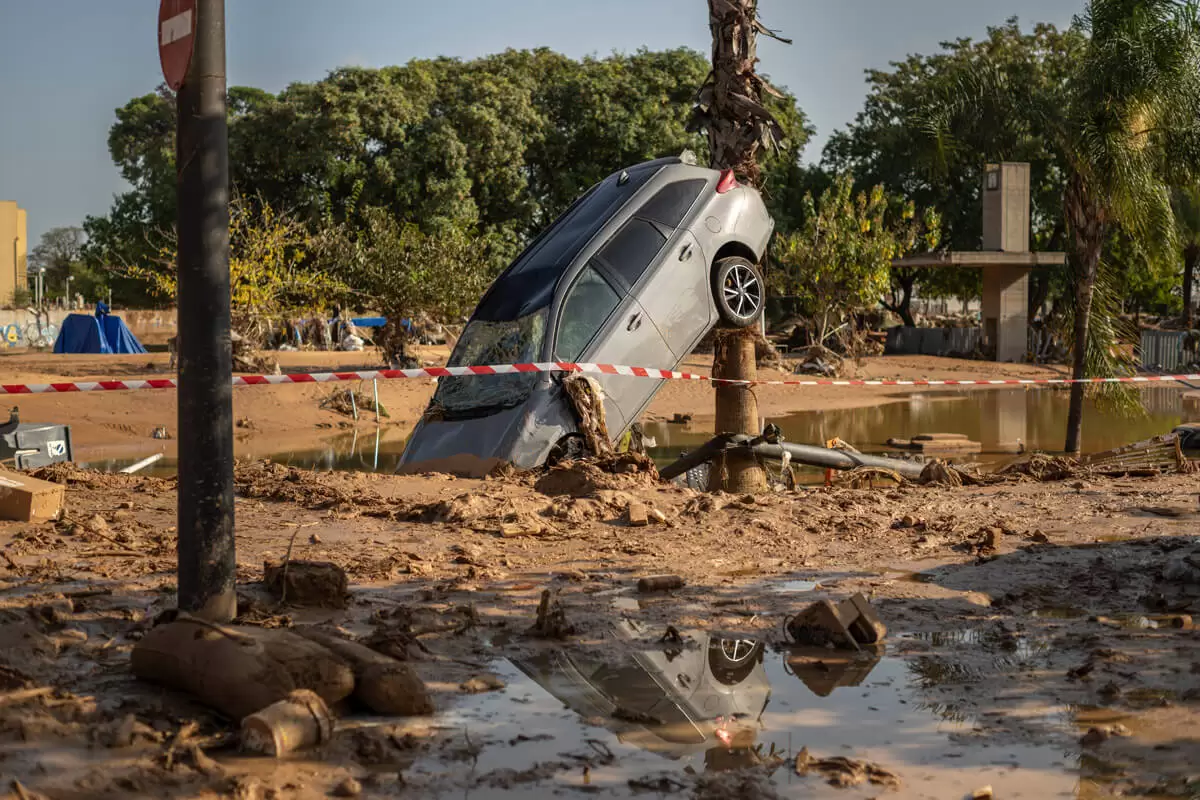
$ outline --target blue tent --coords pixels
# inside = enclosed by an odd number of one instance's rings
[[[140,342],[129,330],[121,318],[104,313],[94,316],[82,314],[71,314],[64,320],[54,348],[55,354],[77,354],[81,353],[102,354],[143,354],[147,352]]]

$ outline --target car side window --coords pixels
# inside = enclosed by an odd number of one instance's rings
[[[672,228],[678,227],[706,185],[706,179],[689,179],[669,184],[658,191],[637,213],[642,216]]]
[[[580,358],[620,302],[620,296],[604,278],[589,265],[579,275],[570,289],[564,302],[555,348],[556,360],[573,362]]]
[[[600,257],[631,286],[635,284],[659,253],[666,241],[662,233],[650,222],[634,216],[625,224],[599,252]]]

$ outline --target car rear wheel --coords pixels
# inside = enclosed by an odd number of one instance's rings
[[[713,278],[714,299],[722,320],[727,324],[737,327],[749,327],[758,320],[765,302],[765,284],[761,271],[752,263],[739,255],[723,259],[717,262]]]

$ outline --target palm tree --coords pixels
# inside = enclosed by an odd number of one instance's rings
[[[1186,330],[1191,330],[1194,325],[1194,313],[1192,300],[1196,266],[1200,263],[1200,183],[1175,188],[1172,198],[1177,234],[1182,251],[1184,267],[1182,287],[1183,311],[1183,325]]]
[[[1116,352],[1116,341],[1099,341],[1091,324],[1104,247],[1113,226],[1119,224],[1149,247],[1174,247],[1175,232],[1170,183],[1200,173],[1200,21],[1195,3],[1176,0],[1090,0],[1084,14],[1073,23],[1089,37],[1082,56],[1065,80],[1038,84],[1033,92],[1025,82],[1020,93],[1001,68],[982,59],[968,80],[947,90],[922,122],[939,150],[953,146],[953,128],[987,112],[1005,114],[1048,138],[1066,174],[1063,208],[1070,245],[1071,276],[1075,294],[1072,377],[1081,380]],[[1072,384],[1065,450],[1080,451],[1085,385]]]

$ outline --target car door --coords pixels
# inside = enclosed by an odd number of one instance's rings
[[[577,275],[563,297],[555,328],[554,360],[562,362],[584,362],[669,369],[673,363],[673,355],[639,303],[620,287],[619,281],[601,265],[592,261]],[[615,437],[631,423],[657,388],[659,382],[654,379],[612,374],[593,375],[605,392],[605,411],[610,434]]]
[[[693,234],[680,227],[708,182],[703,177],[670,182],[653,194],[600,252],[600,260],[622,277],[675,356],[670,369],[687,356],[694,345],[709,329],[713,321],[709,270],[705,256]]]

